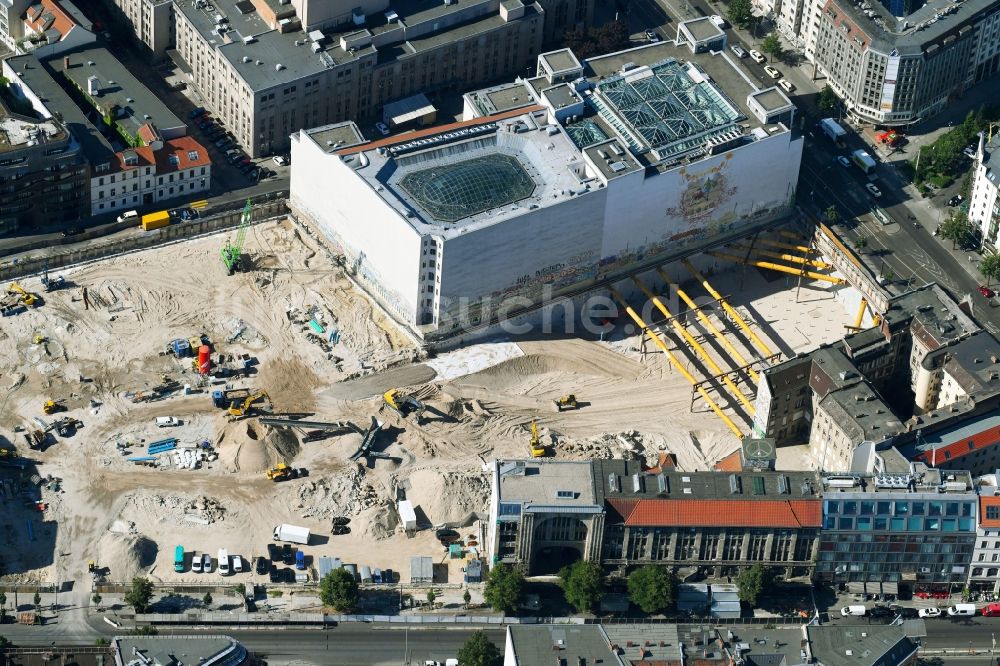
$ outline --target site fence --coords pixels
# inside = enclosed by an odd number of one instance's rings
[[[36,592],[40,594],[52,594],[70,590],[70,583],[64,582],[62,583],[41,583],[37,584],[27,583],[4,583],[0,584],[0,592],[8,595],[15,594],[27,594],[32,595]]]
[[[158,230],[143,232],[138,230],[134,222],[127,224],[125,228],[135,228],[135,233],[102,242],[81,245],[77,244],[81,238],[86,239],[87,234],[71,237],[76,244],[63,250],[53,249],[35,256],[23,257],[0,267],[0,282],[40,274],[47,269],[53,271],[127,253],[138,251],[235,227],[241,222],[242,209],[211,211],[196,220],[178,222]],[[256,223],[288,214],[286,200],[278,196],[285,193],[273,193],[268,199],[252,206],[252,219]],[[47,241],[40,247],[51,248],[53,242]]]

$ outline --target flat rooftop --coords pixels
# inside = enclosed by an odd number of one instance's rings
[[[626,175],[644,168],[625,147],[619,139],[615,138],[589,146],[583,151],[605,179],[609,180]]]
[[[903,627],[892,625],[872,625],[857,626],[807,626],[806,630],[812,656],[825,666],[870,666],[874,664],[899,664],[908,662],[908,657],[917,651],[917,645],[906,636]]]
[[[0,105],[0,153],[18,150],[28,147],[29,141],[41,143],[48,141],[57,141],[66,139],[68,135],[64,129],[52,119],[44,120],[32,120],[27,117],[8,115],[5,109]]]
[[[964,0],[959,3],[952,0],[930,0],[921,4],[918,9],[906,16],[894,16],[879,0],[863,0],[857,4],[843,0],[835,0],[833,5],[870,36],[874,46],[887,50],[896,48],[900,55],[917,55],[925,45],[944,39],[961,27],[995,8],[995,0]]]
[[[933,350],[981,329],[937,284],[930,284],[893,298],[890,302],[888,311],[883,315],[884,320],[894,329],[901,325],[910,324],[913,336],[929,349]]]
[[[519,664],[545,664],[552,663],[554,658],[561,663],[572,664],[584,663],[589,664],[602,663],[610,666],[624,663],[611,650],[607,637],[601,625],[581,625],[562,624],[558,625],[508,625],[508,634]]]
[[[785,108],[789,103],[787,97],[776,88],[772,87],[763,90],[752,95],[757,102],[767,111],[772,112]]]
[[[553,74],[557,74],[570,71],[581,68],[581,64],[573,52],[569,49],[561,49],[542,54],[539,57]]]
[[[555,109],[580,103],[581,100],[574,89],[568,83],[562,83],[543,90],[543,94]]]
[[[352,120],[304,130],[306,134],[329,153],[364,143],[366,140]]]
[[[46,60],[45,64],[56,72],[61,72],[81,90],[87,92],[89,77],[94,76],[98,78],[99,94],[94,100],[105,107],[116,106],[125,114],[115,120],[134,136],[143,124],[152,123],[162,131],[185,126],[184,122],[171,112],[161,100],[154,94],[104,47],[72,50]],[[69,67],[64,66],[68,58]]]
[[[496,461],[499,477],[499,498],[501,502],[520,502],[525,504],[595,506],[594,484],[592,479],[590,463],[586,461],[557,461],[517,460],[515,461]]]
[[[522,80],[513,82],[469,93],[469,97],[483,115],[491,115],[496,113],[525,107],[534,104],[536,100],[532,96]]]
[[[132,659],[135,650],[160,664],[197,664],[206,662],[214,658],[220,658],[219,663],[240,663],[247,657],[247,651],[240,643],[226,636],[198,635],[171,635],[173,636],[114,637],[112,644],[127,661]]]
[[[720,28],[707,17],[699,18],[683,22],[683,24],[691,34],[694,39],[699,42],[708,41],[718,37],[725,33]]]

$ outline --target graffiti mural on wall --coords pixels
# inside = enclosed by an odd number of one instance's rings
[[[686,168],[679,169],[679,174],[688,184],[682,192],[678,206],[667,208],[666,213],[668,217],[680,218],[689,224],[697,224],[706,220],[716,211],[733,198],[739,188],[731,185],[725,171],[732,156],[730,152],[721,163],[701,171],[691,171]]]

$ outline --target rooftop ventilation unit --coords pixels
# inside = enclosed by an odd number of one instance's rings
[[[827,486],[833,488],[851,488],[858,485],[858,480],[854,477],[829,477],[823,480]]]
[[[276,63],[275,66],[275,70],[277,71],[281,71],[285,69],[284,65],[280,63]]]

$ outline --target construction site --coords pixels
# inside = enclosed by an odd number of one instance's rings
[[[776,231],[645,273],[599,292],[624,306],[597,334],[511,336],[429,356],[359,290],[322,234],[291,218],[283,218],[21,280],[7,290],[2,323],[0,431],[4,540],[19,547],[8,551],[2,578],[6,583],[87,580],[89,567],[111,582],[145,574],[155,581],[200,582],[209,576],[175,554],[238,554],[249,561],[268,554],[279,525],[301,525],[313,534],[305,550],[308,580],[314,581],[321,556],[398,573],[390,582],[410,583],[410,557],[433,557],[435,583],[460,583],[469,561],[479,557],[490,492],[486,463],[495,458],[546,456],[558,459],[631,458],[691,471],[710,469],[753,432],[755,388],[761,368],[872,323],[862,300],[799,235]],[[778,467],[801,468],[803,446],[779,450]],[[455,530],[459,539],[441,539],[441,530]]]

